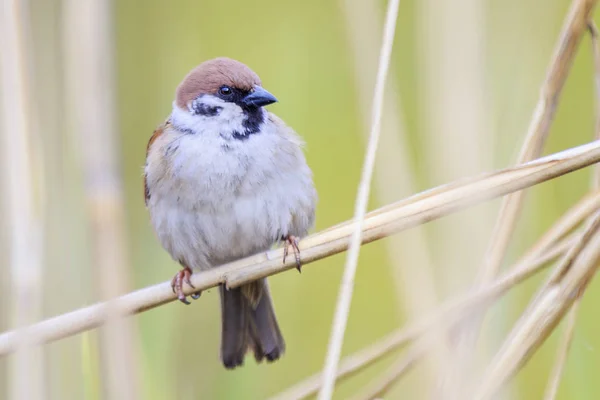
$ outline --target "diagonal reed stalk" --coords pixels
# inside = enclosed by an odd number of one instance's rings
[[[556,397],[572,340],[580,301],[591,280],[595,276],[600,258],[600,210],[587,220],[587,226],[581,236],[581,240],[573,246],[537,293],[519,320],[490,364],[482,382],[475,393],[476,399],[485,399],[494,395],[519,369],[523,367],[561,321],[565,314],[569,312],[564,334],[557,352],[557,357],[546,388],[545,399],[551,400]],[[600,132],[600,110],[598,110],[598,100],[600,93],[600,55],[596,26],[590,20],[588,24],[591,35],[594,54],[594,79],[596,83],[596,122],[594,135],[597,139]],[[594,191],[599,186],[600,166],[595,166],[591,186]]]
[[[437,323],[443,326],[444,322],[451,325],[470,315],[477,306],[484,307],[500,297],[514,286],[537,272],[547,264],[564,254],[574,243],[577,237],[564,237],[586,218],[600,207],[600,191],[586,196],[564,214],[525,254],[510,270],[511,272],[496,281],[492,285],[474,293],[447,302],[436,312],[394,332],[378,342],[342,360],[337,378],[347,378],[357,373],[410,341],[419,339]],[[269,400],[303,399],[317,392],[321,383],[320,374],[315,374]],[[415,363],[399,360],[390,369],[395,374],[387,373],[371,388],[370,392],[390,387],[387,381],[400,379],[406,370]],[[411,359],[420,353],[410,352],[405,358]]]
[[[409,228],[453,213],[492,198],[498,197],[557,177],[600,161],[600,142],[594,142],[567,150],[512,168],[483,175],[433,189],[368,214],[364,222],[362,243],[369,243]],[[242,259],[192,276],[191,280],[197,291],[223,284],[234,288],[257,279],[295,268],[295,260],[289,259],[282,263],[283,249],[277,249]],[[97,327],[105,322],[107,317],[107,303],[98,303],[93,305],[40,322],[26,329],[35,337],[35,344],[56,340]],[[300,242],[301,259],[304,265],[347,249],[349,240],[354,228],[354,222],[349,222],[308,237]],[[115,302],[121,314],[136,314],[175,300],[169,281],[124,295]],[[18,341],[17,332],[11,331],[0,334],[0,356],[13,352]],[[189,294],[195,289],[185,287],[184,293]]]
[[[519,164],[532,160],[540,156],[555,113],[560,95],[574,59],[580,41],[587,29],[587,23],[597,2],[596,0],[576,0],[572,3],[549,66],[546,78],[540,90],[540,97],[535,110],[517,162]],[[507,249],[509,240],[512,235],[523,197],[523,192],[518,192],[504,198],[494,233],[490,241],[490,245],[485,258],[481,273],[480,282],[486,282],[496,275]]]
[[[597,231],[599,224],[598,213],[593,216],[588,229],[582,234],[573,234],[574,237],[564,240],[552,248],[545,248],[541,246],[547,234],[530,250],[541,249],[538,260],[532,259],[532,250],[516,266],[511,269],[515,272],[509,274],[510,280],[503,279],[498,282],[512,282],[512,286],[502,286],[503,291],[499,294],[492,289],[481,291],[483,298],[478,299],[488,305],[490,300],[495,299],[500,295],[505,293],[516,284],[540,270],[545,263],[563,254],[564,258],[555,271],[563,271],[571,265],[575,256],[579,254],[590,238],[589,232]],[[440,325],[430,327],[414,337],[415,344],[378,379],[366,388],[365,392],[356,396],[356,400],[377,398],[383,395],[417,363],[431,344],[431,332],[448,327]],[[549,389],[549,393],[557,388],[557,383],[559,379],[572,335],[573,327],[575,320],[575,314],[572,314],[567,330],[566,339],[560,354],[559,362],[555,370],[552,385]],[[468,309],[472,312],[482,311],[488,308],[483,305],[480,309]],[[449,314],[453,313],[454,309],[444,309]],[[461,311],[466,313],[467,304]],[[581,293],[579,292],[576,300],[579,301]],[[476,300],[476,296],[466,301]],[[514,342],[519,343],[520,337]],[[453,324],[455,320],[446,323]],[[551,283],[557,279],[551,279]],[[492,288],[500,288],[499,285]],[[481,398],[488,398],[487,395]],[[524,318],[528,314],[524,313]]]
[[[353,400],[368,400],[382,398],[392,388],[395,383],[414,367],[417,362],[423,357],[431,345],[431,341],[424,338],[419,338],[412,347],[407,350],[404,355],[395,362],[376,380],[370,384],[361,392],[350,399]]]
[[[570,309],[562,339],[557,350],[557,358],[549,379],[544,398],[546,400],[552,400],[556,398],[561,378],[565,367],[568,354],[571,344],[573,338],[574,330],[576,323],[577,315],[581,298],[579,297]]]
[[[533,113],[529,128],[516,163],[522,163],[538,157],[542,152],[558,103],[561,92],[568,75],[581,39],[587,29],[589,19],[597,2],[596,0],[574,0],[567,15],[543,84],[540,90],[539,100]],[[524,192],[517,192],[503,199],[500,210],[483,262],[477,281],[477,285],[484,285],[492,280],[497,274],[507,251],[510,239],[513,235],[523,200]],[[476,342],[483,315],[474,315],[465,325],[457,346],[459,370],[464,376],[459,377],[458,385],[453,386],[458,389],[472,377],[467,376],[470,371],[471,360],[470,356]]]
[[[544,397],[545,400],[552,400],[556,398],[561,379],[567,360],[574,333],[581,297],[579,296],[571,308],[568,315],[566,324],[562,338],[557,350],[557,357],[549,379]],[[594,104],[596,119],[594,136],[597,141],[600,137],[600,73],[600,46],[598,36],[598,31],[593,21],[589,20],[588,25],[591,38],[594,70],[595,104]],[[593,170],[591,186],[591,190],[597,190],[600,186],[600,165],[596,165]]]
[[[491,398],[531,357],[551,333],[562,318],[585,289],[593,277],[599,265],[600,257],[600,212],[597,212],[588,224],[580,238],[566,254],[546,284],[541,288],[519,320],[490,364],[475,392],[474,399],[484,399]]]
[[[572,244],[574,238],[568,238],[542,254],[537,258],[522,260],[515,265],[514,271],[498,279],[490,285],[475,292],[463,295],[445,302],[440,308],[406,327],[398,329],[377,342],[352,355],[345,357],[340,364],[336,379],[348,378],[370,366],[411,341],[418,341],[435,329],[446,330],[455,325],[477,309],[485,309],[516,285],[544,269],[551,262],[565,253]],[[313,395],[320,389],[322,381],[321,374],[315,374],[269,399],[276,400],[302,399]],[[404,359],[397,362],[391,368],[396,374],[385,374],[382,380],[386,382],[394,377],[398,379],[410,367],[423,356],[424,348],[418,343]],[[376,383],[375,387],[389,387],[389,385]],[[397,366],[403,364],[403,369]]]

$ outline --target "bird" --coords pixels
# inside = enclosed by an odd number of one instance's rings
[[[192,69],[177,87],[170,115],[153,133],[147,145],[144,172],[144,198],[152,226],[161,245],[182,268],[172,279],[171,286],[181,303],[190,304],[183,291],[184,283],[193,287],[190,277],[194,272],[207,270],[234,260],[269,250],[277,244],[284,244],[284,264],[290,248],[294,254],[298,270],[301,266],[298,242],[314,226],[317,195],[312,174],[304,154],[304,142],[296,132],[264,107],[277,102],[277,98],[264,88],[258,75],[242,62],[226,57],[218,57],[204,62]],[[285,352],[285,342],[277,321],[267,279],[263,278],[236,288],[219,287],[221,303],[221,336],[220,359],[226,369],[233,369],[242,365],[247,351],[252,351],[257,362],[278,360]],[[191,297],[197,299],[201,292],[195,292]]]

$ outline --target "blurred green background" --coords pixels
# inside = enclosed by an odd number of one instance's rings
[[[151,227],[142,196],[142,174],[146,143],[154,128],[169,115],[175,88],[184,75],[197,64],[215,56],[228,56],[246,63],[260,75],[264,86],[280,100],[270,108],[305,138],[307,161],[313,170],[319,197],[316,231],[351,218],[363,158],[377,47],[371,46],[368,54],[359,53],[351,38],[374,35],[378,44],[386,2],[350,1],[203,1],[119,0],[113,2],[114,63],[117,88],[115,95],[130,263],[126,267],[132,288],[140,288],[170,279],[179,267],[158,244]],[[390,179],[373,186],[371,209],[383,205],[381,190],[397,185],[393,174],[408,173],[413,182],[410,189],[395,188],[403,196],[467,175],[511,165],[518,153],[569,4],[566,0],[530,0],[434,2],[402,0],[388,87],[402,101],[394,105],[404,124],[402,170],[387,170]],[[265,398],[322,369],[345,256],[340,254],[305,267],[301,275],[291,271],[270,278],[279,321],[287,343],[287,352],[279,363],[256,365],[250,356],[242,369],[224,371],[218,357],[220,321],[217,290],[210,290],[188,308],[175,302],[134,317],[139,385],[143,399]],[[62,99],[65,80],[62,55],[63,23],[61,0],[31,0],[31,5],[38,114],[44,158],[40,160],[45,178],[46,241],[44,315],[50,317],[98,301],[90,264],[90,235],[87,229],[79,144],[69,126],[69,111]],[[351,354],[405,323],[411,311],[398,287],[411,284],[410,270],[420,270],[421,264],[410,265],[412,246],[403,245],[414,233],[408,231],[399,235],[401,259],[391,256],[389,239],[362,248],[343,354]],[[442,300],[469,287],[480,264],[499,200],[427,225],[423,230],[438,296]],[[103,399],[97,334],[92,332],[45,345],[46,388],[49,399]],[[550,153],[590,141],[593,136],[594,108],[591,44],[587,35],[582,41],[562,98],[545,152]],[[596,399],[600,393],[600,382],[595,379],[600,367],[600,330],[596,305],[600,300],[598,283],[593,283],[583,301],[574,341],[558,396],[562,399]],[[531,189],[505,264],[516,259],[558,217],[588,191],[590,175],[587,169]],[[540,283],[542,275],[517,288],[491,311],[484,331],[487,355],[493,353]],[[512,383],[507,398],[533,399],[542,397],[559,338],[556,332]],[[388,398],[427,398],[430,388],[426,370],[420,365],[393,389]],[[345,399],[386,369],[394,357],[390,357],[340,385],[335,398]],[[375,19],[352,19],[345,10],[366,6],[374,10]],[[402,283],[393,271],[394,262],[405,266]],[[6,397],[6,376],[0,377],[0,398]],[[8,329],[7,309],[2,307],[2,329]],[[1,304],[8,304],[7,290],[2,290]],[[447,117],[444,104],[458,111]],[[6,359],[0,359],[0,372],[6,371]],[[368,57],[369,69],[356,62]],[[399,133],[384,129],[385,138]],[[5,261],[1,272],[9,274]]]

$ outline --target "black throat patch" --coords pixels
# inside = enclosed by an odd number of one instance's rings
[[[261,125],[263,124],[265,116],[262,108],[246,108],[242,107],[246,118],[243,123],[244,131],[240,132],[238,131],[234,131],[231,136],[237,140],[246,140],[255,134],[260,132]]]

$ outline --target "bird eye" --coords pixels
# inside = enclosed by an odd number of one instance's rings
[[[224,96],[228,96],[232,94],[233,92],[231,88],[227,86],[222,86],[219,90],[219,94],[223,95]]]

